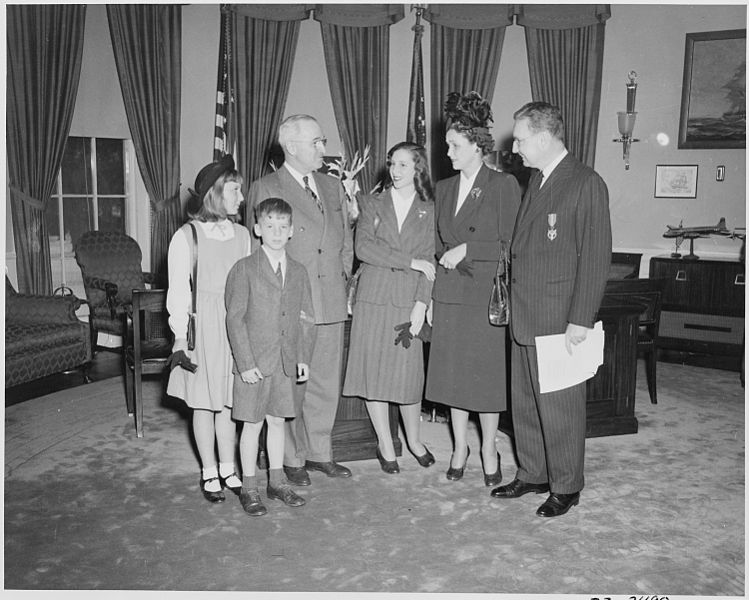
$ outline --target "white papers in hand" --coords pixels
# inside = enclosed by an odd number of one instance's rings
[[[599,366],[603,364],[604,333],[601,320],[588,332],[586,339],[582,342],[572,346],[572,355],[568,354],[565,344],[565,335],[561,334],[535,337],[538,366],[540,392],[544,393],[561,390],[573,386],[593,377]]]

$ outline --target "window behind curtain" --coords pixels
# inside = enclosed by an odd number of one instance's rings
[[[72,288],[76,295],[84,297],[80,270],[74,258],[74,248],[81,234],[90,230],[117,231],[126,233],[128,197],[126,171],[126,141],[122,139],[83,137],[68,137],[61,166],[58,173],[56,189],[49,202],[45,217],[50,239],[50,252],[52,264],[53,287],[64,285]]]

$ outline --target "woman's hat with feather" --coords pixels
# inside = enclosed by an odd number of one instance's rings
[[[492,151],[493,141],[489,132],[489,123],[493,122],[493,118],[490,105],[478,92],[472,91],[464,95],[458,92],[449,92],[444,107],[444,112],[447,118],[447,128],[456,130],[466,135],[483,148],[486,146],[485,152]]]

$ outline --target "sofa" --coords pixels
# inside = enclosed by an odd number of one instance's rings
[[[5,388],[35,380],[48,375],[81,367],[84,381],[88,382],[88,367],[92,357],[89,325],[76,317],[75,312],[83,302],[75,296],[46,296],[18,294],[6,276],[5,349]]]

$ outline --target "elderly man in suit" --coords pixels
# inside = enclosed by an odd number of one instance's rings
[[[252,211],[259,202],[270,197],[281,197],[292,206],[294,217],[294,234],[286,248],[291,257],[305,266],[310,281],[315,320],[316,338],[310,365],[309,382],[297,386],[295,397],[298,417],[287,422],[284,468],[288,480],[297,485],[311,485],[308,470],[320,471],[331,477],[351,477],[350,469],[333,461],[331,439],[340,393],[344,322],[347,318],[346,283],[351,274],[353,259],[353,235],[348,224],[345,191],[337,178],[315,172],[322,166],[326,142],[320,124],[310,115],[293,115],[285,119],[279,127],[278,140],[284,154],[284,164],[277,171],[252,182],[250,189],[248,210]],[[253,252],[259,242],[253,239]]]
[[[566,351],[585,340],[601,303],[611,256],[611,229],[606,185],[598,174],[568,153],[564,141],[564,126],[559,109],[545,102],[530,102],[514,113],[513,150],[521,156],[525,165],[539,170],[532,175],[516,219],[511,248],[510,323],[512,339],[512,418],[519,468],[512,482],[494,489],[490,494],[496,498],[515,498],[530,492],[552,492],[536,512],[541,517],[561,516],[578,502],[583,485],[586,415],[586,383],[582,383],[560,391],[539,393],[535,336],[565,334]]]

